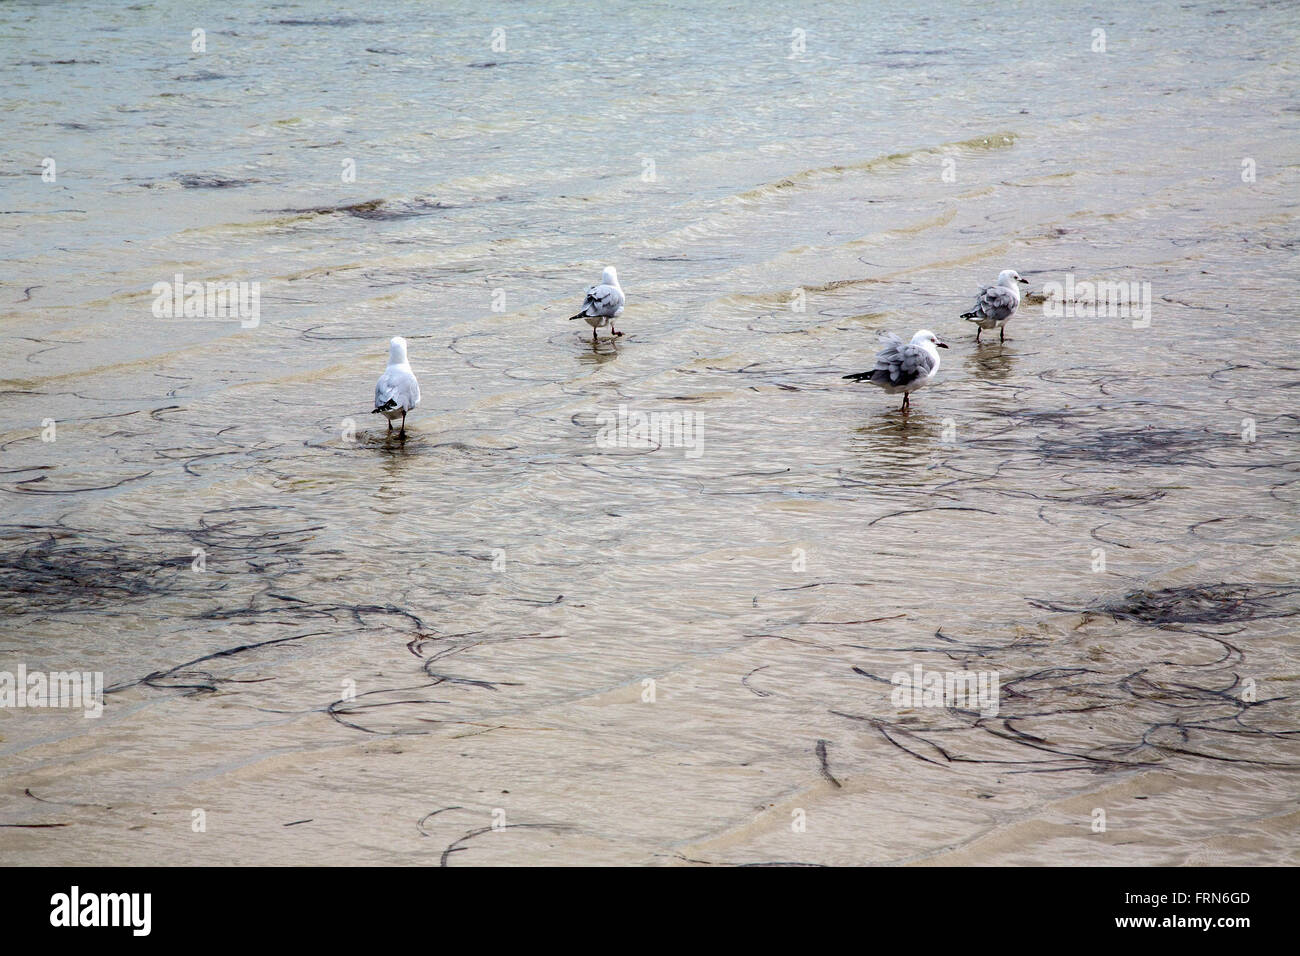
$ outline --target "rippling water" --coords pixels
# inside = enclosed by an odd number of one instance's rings
[[[0,121],[10,160],[0,171],[0,616],[0,669],[103,671],[105,715],[0,709],[0,853],[6,861],[164,863],[1296,863],[1297,535],[1297,9],[1292,3],[1151,5],[886,3],[868,12],[816,5],[405,4],[378,0],[350,14],[327,4],[0,4]],[[841,379],[871,361],[877,331],[926,327],[950,343],[940,375],[901,418],[897,399]],[[153,316],[153,285],[184,279],[260,283],[258,324]],[[999,713],[893,704],[890,676],[915,668],[999,673]],[[1065,279],[1151,283],[1152,322],[1047,315],[1040,293]],[[404,444],[389,440],[368,405],[392,335],[406,335],[424,396]],[[698,415],[702,446],[608,449],[596,437],[617,409]],[[1034,290],[999,346],[956,317],[1001,268],[1017,268]],[[617,265],[629,299],[617,346],[565,320],[605,263]]]

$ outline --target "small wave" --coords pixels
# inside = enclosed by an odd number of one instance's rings
[[[95,60],[67,59],[55,60],[51,60],[38,60],[20,61],[16,64],[22,66],[40,66],[63,65],[98,65],[103,61]]]
[[[200,188],[230,188],[248,185],[258,182],[258,180],[250,179],[236,179],[213,174],[183,174],[176,178],[182,187],[189,189]]]
[[[456,208],[452,205],[428,199],[418,199],[407,201],[397,201],[381,199],[374,199],[363,202],[339,205],[281,209],[266,211],[296,218],[333,215],[345,215],[361,219],[376,221],[393,221],[433,214],[437,211]]]
[[[869,172],[883,167],[904,165],[919,158],[950,154],[955,151],[975,151],[1007,148],[1014,145],[1018,137],[1017,133],[1005,131],[962,141],[880,156],[859,162],[811,168],[790,175],[778,181],[762,185],[730,197],[731,202],[748,203],[768,198],[785,190],[802,187],[823,179],[858,172]]]
[[[324,26],[347,27],[362,25],[381,25],[384,21],[380,20],[344,16],[310,19],[283,19],[271,22],[275,25],[288,26]]]

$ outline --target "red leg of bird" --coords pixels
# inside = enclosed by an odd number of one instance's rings
[[[404,440],[406,437],[404,428],[406,411],[403,411],[402,416],[401,425],[399,433],[399,438]]]

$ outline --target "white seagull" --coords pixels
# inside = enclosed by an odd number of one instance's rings
[[[615,267],[608,266],[603,269],[601,283],[587,288],[582,310],[569,320],[584,318],[593,329],[593,343],[597,340],[597,328],[609,325],[613,337],[625,334],[614,329],[613,320],[622,313],[625,302],[624,293],[619,283]]]
[[[971,311],[961,314],[962,318],[975,322],[978,326],[976,340],[978,344],[983,330],[995,328],[1000,329],[1000,341],[1004,341],[1004,326],[1014,314],[1020,303],[1020,294],[1016,283],[1028,284],[1028,280],[1023,278],[1014,270],[1004,270],[999,275],[995,285],[980,287],[974,307]]]
[[[388,431],[392,432],[392,421],[401,416],[400,438],[405,438],[404,424],[407,413],[420,403],[420,388],[408,362],[405,338],[398,336],[391,339],[389,356],[387,368],[377,382],[375,393],[375,406],[372,413],[382,413],[388,420]]]
[[[910,343],[905,343],[894,333],[886,333],[880,338],[885,347],[877,354],[874,368],[869,371],[845,375],[845,379],[870,382],[885,389],[888,394],[904,393],[904,398],[901,410],[905,412],[909,407],[911,392],[923,387],[934,377],[941,365],[937,348],[949,348],[930,331],[921,330],[916,332]]]

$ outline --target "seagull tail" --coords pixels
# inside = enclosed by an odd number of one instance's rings
[[[379,413],[394,409],[398,405],[394,399],[391,399],[382,405],[378,406],[372,410],[372,413]]]
[[[568,318],[571,321],[577,319],[583,318],[587,317],[585,311],[577,314]]]
[[[960,317],[966,319],[975,319],[978,317],[978,313],[975,311],[971,311],[966,313],[961,314]]]
[[[844,379],[857,381],[868,380],[876,373],[874,369],[870,371],[855,373],[843,376]]]

